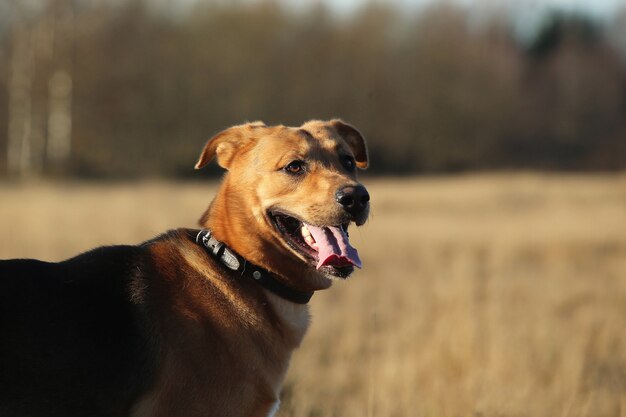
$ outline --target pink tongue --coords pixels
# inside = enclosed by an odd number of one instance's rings
[[[319,261],[317,265],[318,269],[325,265],[330,265],[339,267],[346,266],[351,264],[361,269],[362,265],[356,249],[350,245],[346,232],[339,227],[319,227],[306,224],[306,226],[315,240],[318,247]]]

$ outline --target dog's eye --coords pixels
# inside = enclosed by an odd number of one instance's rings
[[[352,156],[341,156],[341,161],[344,166],[347,170],[351,172],[355,170],[356,164],[354,158],[350,157]]]
[[[305,169],[305,162],[300,160],[296,160],[291,162],[283,168],[285,171],[291,174],[300,174],[304,173]]]

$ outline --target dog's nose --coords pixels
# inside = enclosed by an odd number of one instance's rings
[[[365,187],[361,185],[355,186],[347,186],[341,189],[336,192],[336,200],[347,212],[353,215],[356,215],[362,212],[367,207],[370,197]]]

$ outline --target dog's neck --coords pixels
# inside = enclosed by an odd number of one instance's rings
[[[291,337],[290,343],[295,347],[299,347],[302,340],[310,324],[310,315],[308,305],[297,304],[291,303],[276,295],[269,292],[267,292],[267,297],[277,315],[281,318]]]

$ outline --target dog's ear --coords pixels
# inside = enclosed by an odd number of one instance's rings
[[[366,169],[369,165],[367,146],[363,136],[357,129],[350,125],[340,120],[336,119],[331,121],[331,125],[335,128],[338,133],[347,143],[354,154],[357,167],[361,169]]]
[[[195,169],[200,169],[210,162],[215,157],[217,157],[217,161],[220,166],[226,169],[230,167],[234,157],[240,149],[252,139],[254,129],[261,127],[266,127],[263,122],[253,122],[245,124],[231,127],[213,136],[205,145],[195,166]]]

